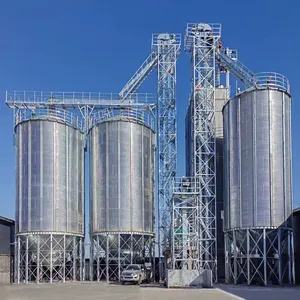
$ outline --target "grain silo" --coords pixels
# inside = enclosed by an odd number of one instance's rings
[[[70,113],[63,110],[48,109],[50,110],[38,110],[30,115],[26,114],[19,114],[16,118],[15,134],[16,148],[16,247],[15,263],[16,267],[16,282],[52,282],[57,281],[64,282],[68,280],[81,280],[82,276],[84,224],[84,149],[83,145],[84,139],[80,121]]]
[[[150,262],[152,249],[151,244],[154,233],[154,169],[155,135],[152,129],[143,119],[142,115],[128,111],[121,115],[110,118],[98,120],[96,116],[89,133],[90,197],[90,214],[91,254],[91,280],[119,280],[122,269],[128,264]]]
[[[266,285],[270,283],[279,284],[286,282],[293,283],[293,239],[292,226],[290,217],[292,213],[292,183],[291,160],[291,98],[288,87],[277,84],[283,76],[277,74],[266,79],[266,84],[244,91],[227,102],[223,109],[224,123],[224,217],[226,268],[226,281],[234,283],[261,284]]]

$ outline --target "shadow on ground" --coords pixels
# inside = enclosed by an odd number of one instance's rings
[[[225,292],[230,293],[242,299],[249,300],[282,300],[286,299],[293,300],[300,299],[300,287],[296,286],[276,287],[278,286],[262,287],[255,286],[239,285],[240,286],[227,285],[216,285],[215,287]]]

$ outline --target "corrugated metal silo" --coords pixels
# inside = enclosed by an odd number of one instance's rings
[[[110,257],[110,265],[104,268],[113,269],[112,273],[103,274],[108,278],[112,279],[119,276],[122,267],[131,262],[136,258],[145,257],[144,248],[154,234],[154,167],[155,135],[152,129],[136,119],[119,116],[97,124],[90,129],[89,136],[90,182],[90,233],[95,247],[99,247],[104,250],[106,257]],[[95,259],[93,267],[97,274],[96,278],[100,281],[103,269],[100,260],[105,258],[91,256]]]
[[[265,285],[271,282],[275,283],[292,282],[293,273],[291,216],[292,212],[292,185],[291,162],[291,97],[288,92],[280,88],[262,86],[255,89],[247,90],[228,101],[223,110],[224,124],[224,213],[225,247],[227,266],[227,281],[235,283],[260,283]]]
[[[224,115],[224,122],[225,148],[224,152],[225,176],[224,194],[225,198],[225,229],[256,227],[269,227],[290,226],[287,221],[292,212],[291,152],[291,97],[287,93],[277,90],[265,89],[245,92],[228,101],[223,111]]]
[[[84,138],[77,119],[65,111],[50,110],[45,112],[39,110],[37,115],[33,115],[20,120],[15,128],[16,140],[17,177],[16,204],[16,225],[17,243],[20,250],[30,254],[26,262],[22,257],[22,253],[18,256],[19,272],[17,281],[51,281],[56,279],[64,281],[68,277],[79,280],[82,276],[81,260],[84,230]],[[35,266],[41,264],[40,269]],[[26,268],[24,273],[21,269]]]

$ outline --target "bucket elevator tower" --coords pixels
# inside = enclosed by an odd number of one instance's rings
[[[158,170],[157,174],[158,186],[158,191],[156,213],[157,213],[156,232],[157,236],[156,241],[158,246],[159,268],[159,278],[162,279],[164,275],[164,270],[166,266],[162,259],[163,255],[167,256],[170,251],[171,241],[170,230],[171,222],[172,182],[176,175],[177,145],[176,122],[176,64],[180,53],[181,43],[181,35],[173,33],[152,34],[152,49],[150,54],[120,92],[121,99],[126,99],[127,95],[137,90],[156,66],[157,68],[157,124],[156,128],[157,132],[157,144]]]
[[[161,34],[157,35],[153,35],[152,44],[153,52],[157,54],[158,60],[158,121],[157,125],[158,145],[158,231],[158,236],[159,248],[158,246],[159,259],[160,277],[163,276],[163,267],[161,259],[166,250],[170,249],[171,243],[170,239],[171,219],[172,182],[176,174],[177,150],[176,119],[176,62],[178,58],[180,50],[180,35],[170,34]]]
[[[196,236],[197,242],[197,250],[198,261],[192,268],[212,270],[214,279],[216,279],[216,270],[217,266],[216,255],[216,168],[215,113],[215,93],[216,71],[216,50],[221,34],[221,24],[188,24],[185,37],[185,51],[191,54],[191,93],[189,106],[191,134],[190,159],[187,167],[188,171],[187,175],[193,177],[192,181],[198,193],[194,193],[194,199],[193,204],[196,208],[193,216],[194,220],[193,223],[197,232]]]

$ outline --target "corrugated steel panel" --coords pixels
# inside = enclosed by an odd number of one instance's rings
[[[119,119],[100,123],[91,129],[89,135],[90,181],[90,200],[91,222],[91,233],[111,231],[122,232],[154,232],[154,155],[155,135],[151,129],[141,124],[126,119]]]
[[[77,129],[62,123],[51,118],[42,120],[36,119],[22,122],[16,126],[17,176],[16,205],[16,233],[35,231],[51,231],[75,233],[80,234],[84,234],[84,164],[83,133]]]

